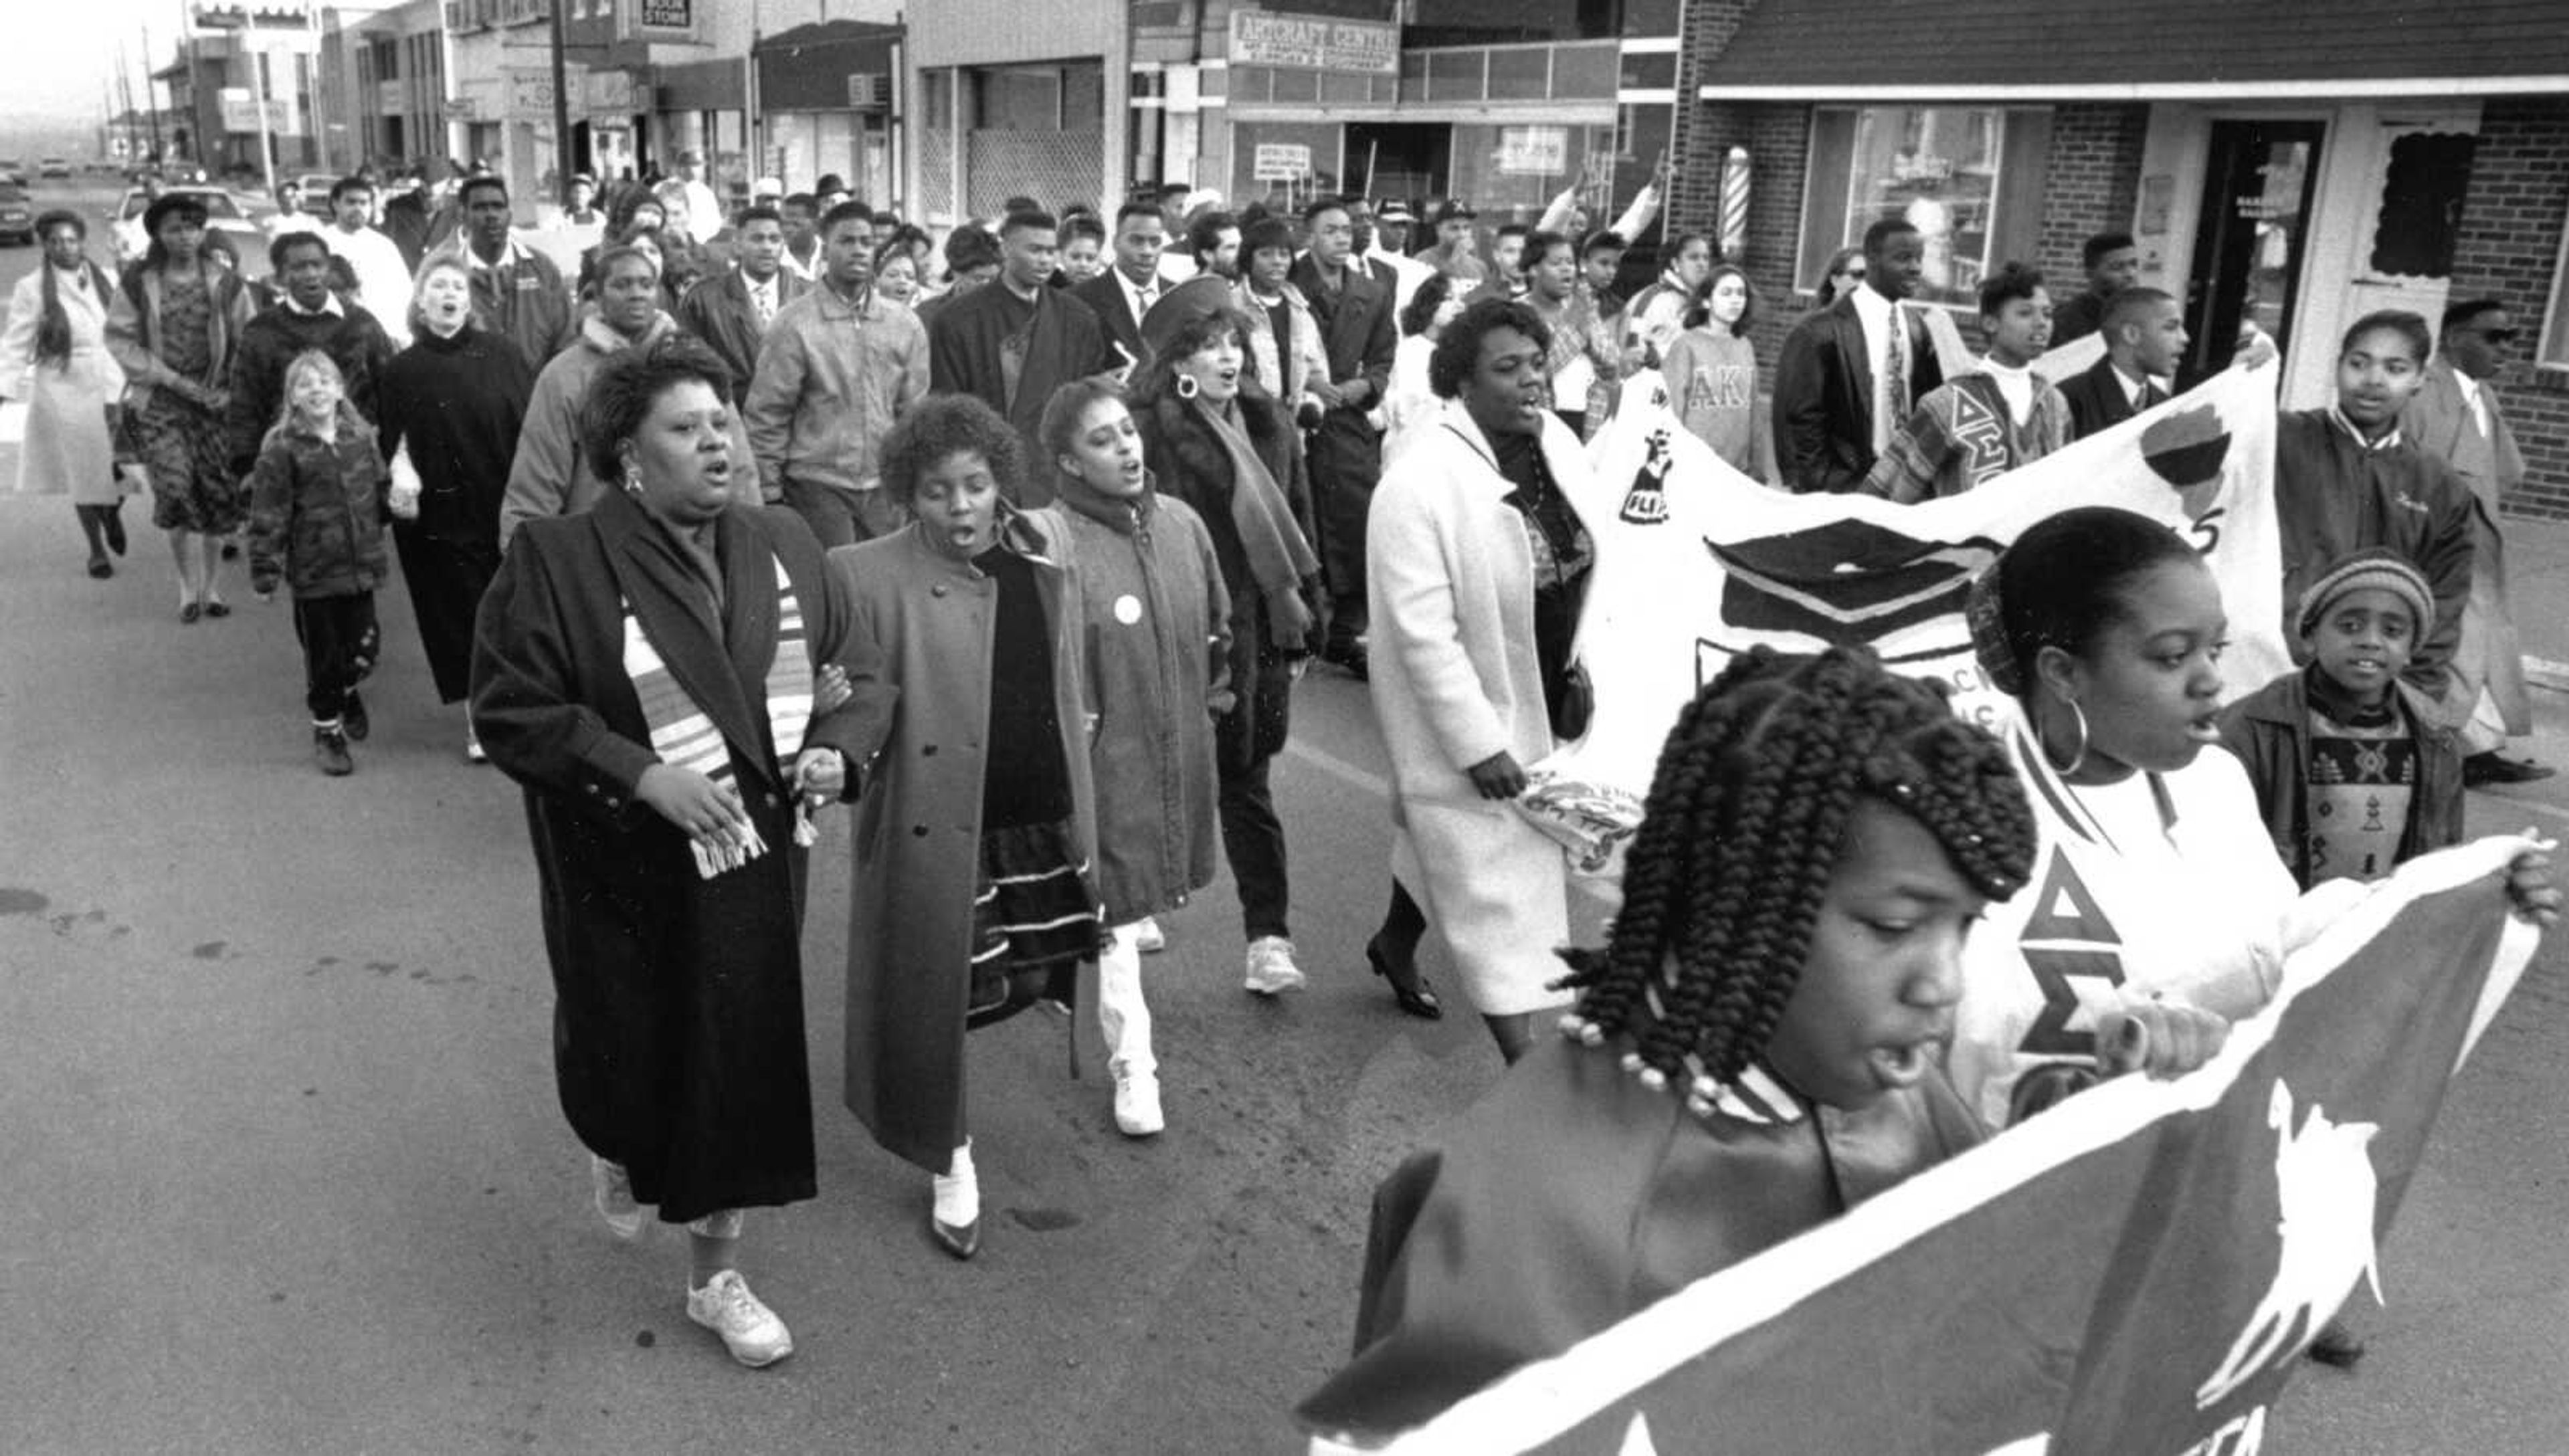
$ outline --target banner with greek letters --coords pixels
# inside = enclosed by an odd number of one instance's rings
[[[2227,371],[2181,397],[1960,496],[1903,506],[1869,498],[1780,494],[1727,467],[1677,421],[1655,371],[1627,382],[1615,419],[1590,447],[1596,477],[1579,505],[1596,543],[1596,562],[1576,648],[1595,689],[1595,713],[1585,738],[1546,761],[1554,775],[1607,790],[1646,794],[1660,745],[1682,705],[1733,656],[1758,643],[1804,652],[1828,643],[1869,645],[1896,669],[1950,681],[1963,714],[2000,723],[2002,701],[1974,665],[1962,611],[1968,579],[2034,521],[2072,506],[2118,506],[2161,520],[2196,544],[2220,585],[2232,634],[2223,667],[2228,697],[2247,693],[2291,666],[2282,633],[2280,545],[2272,508],[2276,378],[2270,369]]]
[[[2059,1456],[2251,1456],[2265,1445],[2273,1407],[2312,1336],[2354,1291],[2398,1307],[2434,1291],[2399,1288],[2377,1261],[2455,1071],[2525,968],[2538,932],[2508,912],[2505,867],[2530,842],[2508,837],[2463,846],[2406,864],[2290,960],[2279,995],[2198,1072],[2171,1082],[2125,1077],[2090,1090],[1811,1232],[1698,1281],[1554,1358],[1521,1368],[1392,1444],[1398,1456],[1533,1451],[1621,1456],[1660,1453],[2043,1453]]]

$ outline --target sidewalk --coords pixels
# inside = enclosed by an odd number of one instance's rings
[[[2569,522],[2508,518],[2501,523],[2505,542],[2509,600],[2519,633],[2528,675],[2536,687],[2569,693]]]

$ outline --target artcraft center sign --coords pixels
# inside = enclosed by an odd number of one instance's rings
[[[1397,26],[1339,20],[1328,17],[1246,10],[1233,11],[1229,58],[1234,66],[1260,66],[1397,75],[1399,58],[1399,34]]]

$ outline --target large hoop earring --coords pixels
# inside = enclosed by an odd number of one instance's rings
[[[2064,765],[2051,762],[2051,756],[2047,741],[2041,745],[2045,762],[2064,778],[2075,773],[2083,764],[2089,748],[2089,728],[2082,709],[2076,700],[2063,698],[2063,702],[2070,708],[2077,731],[2077,747],[2069,762]]]
[[[1182,400],[1194,400],[1200,392],[1200,385],[1192,375],[1181,373],[1175,376],[1173,385],[1176,396]]]

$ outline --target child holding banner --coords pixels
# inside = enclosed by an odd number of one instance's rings
[[[1952,713],[1940,687],[1889,672],[1861,648],[1794,658],[1759,647],[1741,656],[1686,708],[1666,741],[1626,870],[1624,907],[1607,947],[1570,953],[1579,1007],[1431,1152],[1412,1157],[1376,1193],[1358,1321],[1357,1357],[1296,1410],[1301,1421],[1338,1442],[1379,1443],[1525,1362],[1550,1355],[1702,1276],[1803,1232],[1983,1139],[1983,1126],[1943,1076],[1938,1052],[1962,989],[1962,945],[1985,907],[2021,889],[2035,861],[2035,820],[2002,745]],[[2115,1069],[2186,1070],[2218,1049],[2219,1022],[2196,1011],[2144,1005],[2107,1028]]]

